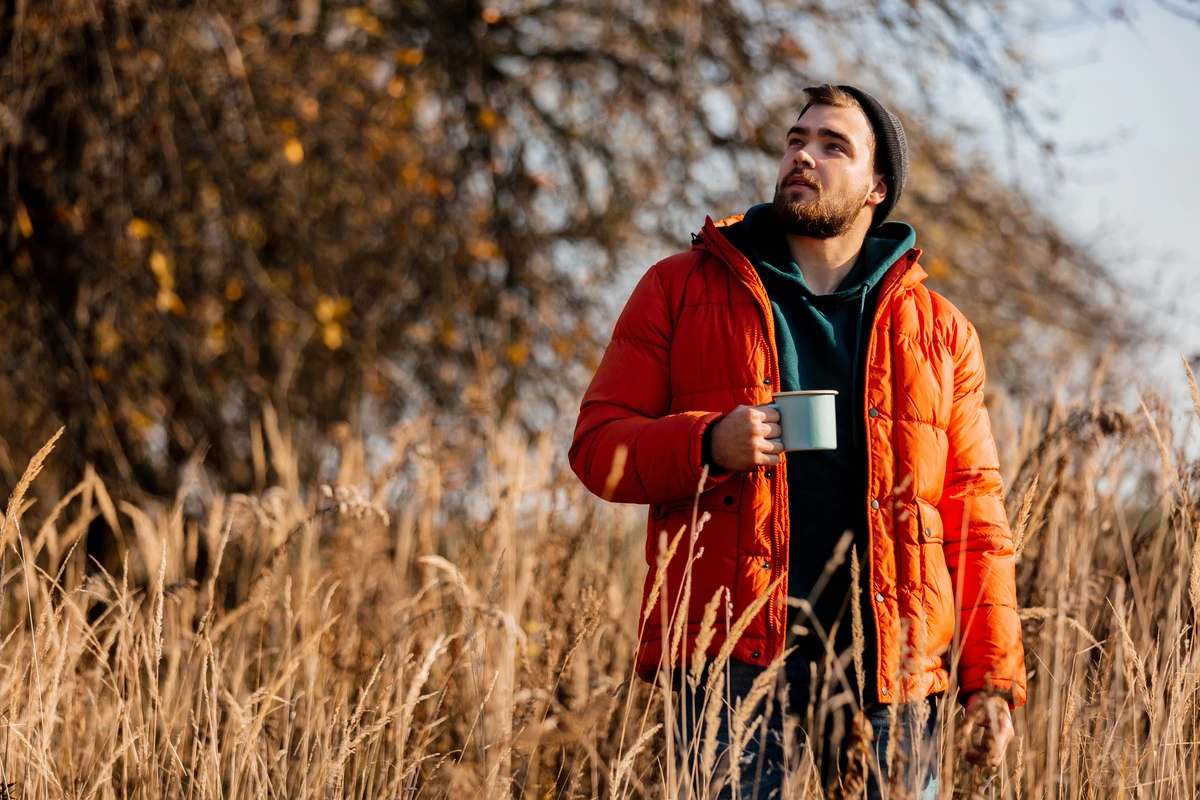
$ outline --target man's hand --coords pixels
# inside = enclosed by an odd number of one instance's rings
[[[779,453],[783,451],[782,442],[767,440],[781,437],[780,416],[778,410],[764,406],[752,406],[740,405],[714,425],[712,429],[712,457],[716,465],[730,471],[742,471],[761,466],[777,465],[780,461]]]
[[[1004,753],[1014,734],[1011,714],[1007,700],[1001,696],[980,690],[971,695],[967,702],[964,719],[959,728],[958,739],[959,750],[964,750],[968,762],[977,765],[986,765],[994,769],[999,767],[1003,759]]]

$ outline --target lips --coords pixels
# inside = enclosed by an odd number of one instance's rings
[[[815,191],[819,191],[819,187],[816,182],[801,175],[793,175],[786,180],[785,187],[798,186],[807,186]]]

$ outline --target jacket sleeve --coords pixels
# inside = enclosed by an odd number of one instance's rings
[[[1024,657],[1016,595],[1013,541],[1004,506],[997,453],[983,397],[985,370],[977,333],[964,319],[960,346],[956,348],[953,401],[948,431],[948,457],[943,495],[938,507],[943,523],[945,556],[954,588],[958,622],[958,673],[963,695],[989,687],[1006,695],[1013,708],[1024,704],[1026,694]]]
[[[657,265],[644,274],[619,317],[599,367],[583,397],[569,455],[573,471],[593,494],[618,503],[656,504],[691,497],[697,493],[702,468],[701,459],[704,431],[724,415],[711,411],[686,411],[670,414],[670,347],[674,332],[670,307]],[[705,491],[727,479],[731,473],[707,477]]]

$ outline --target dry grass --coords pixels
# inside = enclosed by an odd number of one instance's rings
[[[175,798],[662,797],[686,795],[694,780],[714,790],[713,707],[701,711],[702,734],[678,760],[666,736],[680,712],[669,691],[630,679],[637,626],[661,621],[639,619],[644,542],[638,514],[588,498],[561,464],[561,441],[549,434],[528,443],[505,424],[486,430],[479,450],[450,444],[428,419],[395,430],[396,460],[368,475],[360,444],[346,443],[335,487],[305,491],[298,487],[290,445],[269,419],[265,447],[280,484],[258,496],[207,497],[201,515],[185,513],[185,494],[161,508],[115,504],[94,473],[67,492],[34,485],[47,512],[28,509],[24,481],[7,508],[0,616],[0,759],[2,795],[26,798]],[[1200,785],[1197,734],[1200,462],[1189,459],[1161,404],[1149,397],[1133,414],[1094,405],[1053,408],[999,434],[1013,523],[1022,541],[1018,574],[1029,669],[1029,706],[1016,715],[1017,736],[1005,766],[994,776],[964,766],[949,733],[955,700],[943,700],[937,757],[943,765],[943,795],[1016,798],[1191,797]],[[84,556],[87,525],[99,517],[120,535],[121,563],[108,572]],[[789,796],[819,797],[808,749],[793,740]],[[774,695],[766,678],[735,718],[734,736],[748,736]],[[663,535],[660,558],[704,558],[694,531]],[[719,596],[708,600],[707,628],[739,628]],[[724,692],[723,672],[703,673],[697,661],[688,677]],[[831,685],[804,715],[819,715],[840,689]]]

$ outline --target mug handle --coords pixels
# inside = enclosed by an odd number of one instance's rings
[[[773,410],[779,411],[779,406],[775,403],[765,404],[765,407],[775,409]],[[767,439],[767,441],[772,442],[779,442],[782,446],[782,437],[775,439]]]

